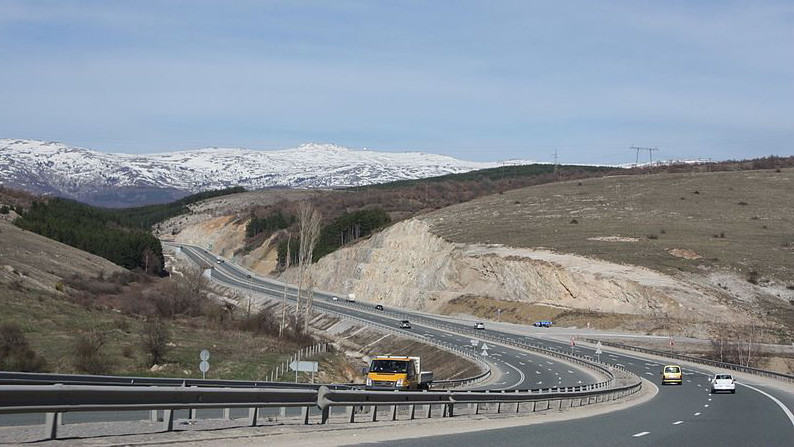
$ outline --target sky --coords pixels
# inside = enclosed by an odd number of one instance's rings
[[[531,160],[607,164],[633,163],[639,153],[631,147],[658,148],[639,152],[640,159],[741,159],[794,153],[794,1],[628,1],[440,0],[425,1],[289,0],[160,1],[0,0],[0,138],[24,138],[54,141],[104,152],[147,153],[214,147],[241,147],[257,150],[280,150],[311,142],[388,152],[423,151],[476,161]]]

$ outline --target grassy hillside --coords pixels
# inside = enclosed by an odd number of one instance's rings
[[[597,257],[615,262],[644,266],[669,273],[681,270],[696,271],[703,266],[724,268],[744,273],[749,280],[753,271],[757,282],[772,279],[794,284],[794,185],[794,168],[778,171],[773,170],[687,174],[669,174],[609,177],[551,184],[511,191],[446,208],[426,216],[437,234],[456,242],[504,244],[515,247],[545,247],[565,252]],[[680,249],[679,256],[671,255],[671,249]]]

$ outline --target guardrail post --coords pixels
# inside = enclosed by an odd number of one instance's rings
[[[303,425],[308,425],[309,423],[309,407],[302,407],[301,417],[303,422]]]
[[[47,412],[45,419],[45,425],[44,436],[46,439],[53,440],[57,438],[57,413]]]
[[[356,410],[355,411],[356,406],[355,405],[351,405],[349,408],[348,413],[348,422],[352,424],[353,423],[355,422],[355,418]]]
[[[197,411],[195,408],[191,408],[190,410],[189,408],[189,420],[193,421],[196,420],[197,416]]]
[[[480,404],[479,402],[474,404],[475,406],[475,410],[474,414],[477,415],[479,414],[480,408]]]
[[[259,408],[255,407],[249,409],[249,426],[253,427],[257,426],[257,422],[259,413]]]
[[[397,419],[397,412],[398,406],[396,405],[392,405],[391,408],[391,419],[392,421],[396,421]]]
[[[173,409],[167,409],[163,411],[163,427],[164,431],[168,432],[173,431],[174,411]]]
[[[157,422],[162,420],[159,417],[158,410],[151,410],[150,413],[150,422]]]
[[[377,413],[378,407],[374,405],[372,405],[371,408],[371,415],[370,422],[376,422],[377,420]]]
[[[223,411],[223,419],[230,420],[231,420],[231,409],[229,408],[224,408]]]
[[[427,407],[426,418],[428,418],[428,419],[432,417],[432,406],[431,404],[427,404]]]

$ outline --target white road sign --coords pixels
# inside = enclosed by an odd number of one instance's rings
[[[205,349],[201,351],[200,356],[201,360],[205,361],[209,360],[210,356],[210,354],[208,350]]]
[[[291,370],[295,371],[304,372],[318,372],[318,362],[308,361],[292,361],[289,366]]]

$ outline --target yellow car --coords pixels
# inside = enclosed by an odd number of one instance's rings
[[[662,385],[670,383],[682,385],[682,372],[680,366],[676,365],[665,365],[662,371]]]

